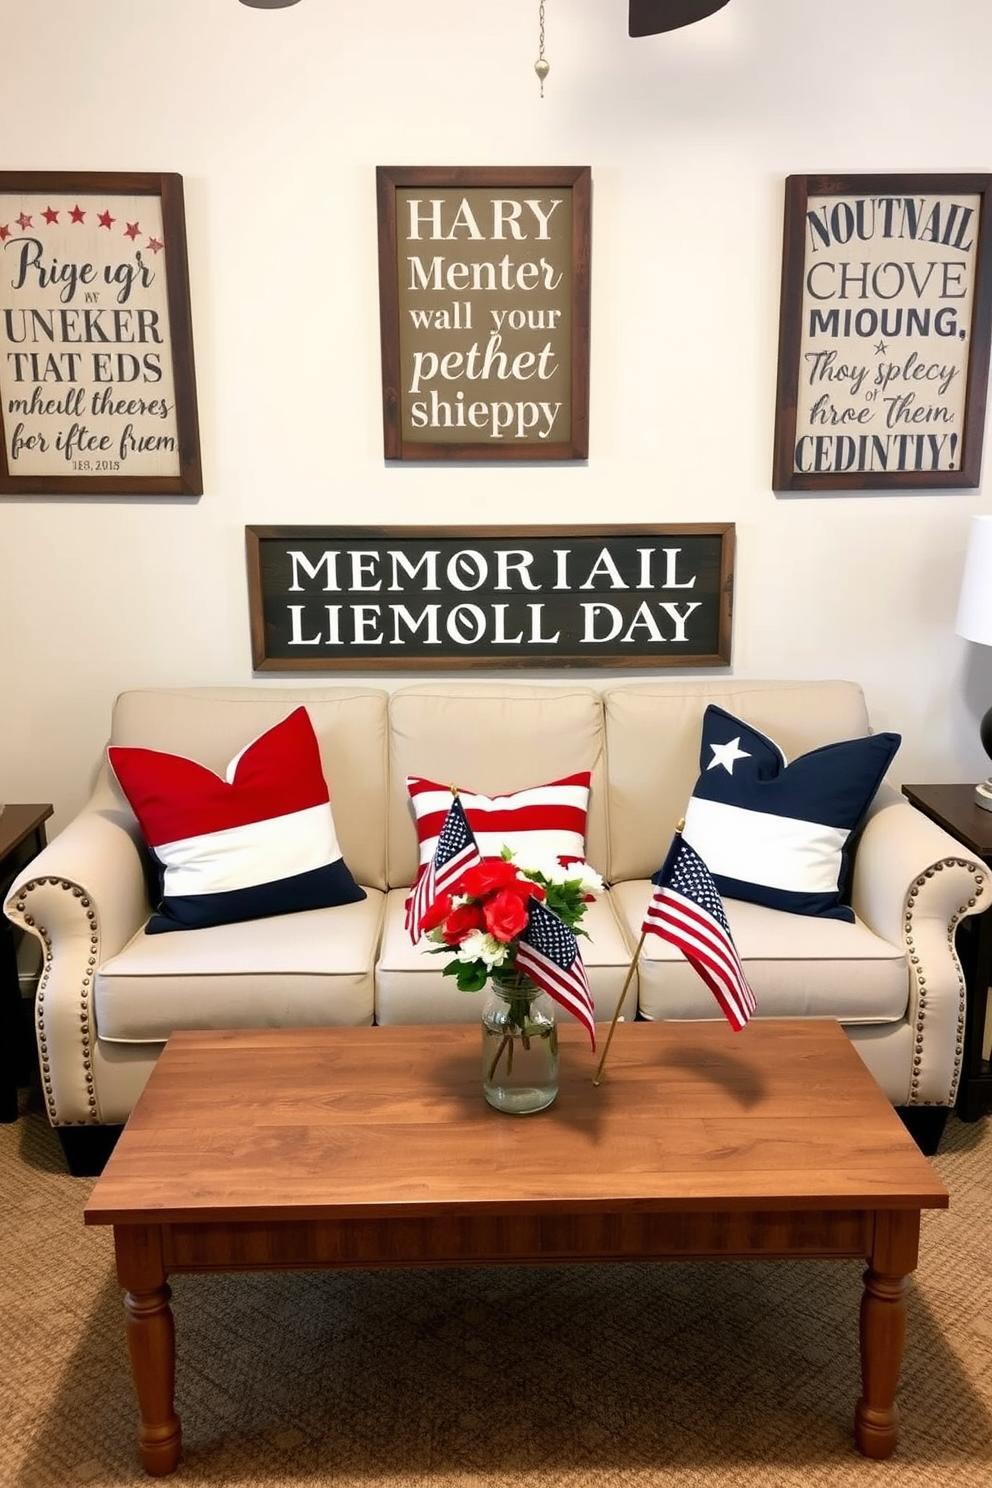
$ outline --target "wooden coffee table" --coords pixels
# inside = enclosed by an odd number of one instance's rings
[[[618,1024],[601,1085],[592,1085],[597,1061],[578,1025],[561,1028],[563,1078],[557,1102],[546,1112],[520,1118],[493,1111],[482,1100],[480,1032],[475,1025],[178,1033],[169,1040],[84,1211],[86,1224],[113,1224],[118,1279],[125,1292],[125,1325],[140,1414],[138,1437],[143,1465],[153,1475],[169,1474],[179,1462],[182,1435],[174,1407],[175,1341],[168,1275],[185,1271],[520,1264],[707,1258],[866,1258],[860,1318],[862,1393],[855,1410],[855,1443],[869,1457],[886,1457],[897,1444],[895,1397],[905,1334],[908,1277],[917,1265],[921,1209],[947,1207],[949,1196],[838,1025],[831,1021],[753,1021],[738,1035],[722,1022]]]

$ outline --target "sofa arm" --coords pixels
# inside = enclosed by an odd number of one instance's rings
[[[960,921],[989,907],[989,870],[955,839],[920,812],[890,786],[883,783],[855,850],[851,902],[856,914],[880,937],[906,948],[909,977],[908,1023],[913,1037],[912,1074],[907,1099],[908,1104],[953,1104],[961,1069],[966,994],[964,978],[954,939]]]
[[[150,915],[143,846],[132,814],[107,802],[106,795],[95,799],[26,867],[11,886],[4,908],[7,917],[42,942],[43,966],[36,999],[36,1028],[42,1082],[49,1119],[53,1125],[102,1121],[93,1072],[96,1031],[93,1007],[95,967],[122,948]]]

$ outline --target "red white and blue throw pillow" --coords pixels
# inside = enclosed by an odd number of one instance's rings
[[[203,765],[183,757],[140,747],[109,746],[110,764],[135,815],[161,875],[161,900],[146,927],[147,933],[200,928],[354,902],[367,897],[346,866],[337,839],[316,736],[307,710],[302,706],[252,742],[230,762],[223,779]]]
[[[507,794],[490,797],[458,787],[459,797],[482,857],[499,857],[505,845],[525,859],[534,861],[552,859],[585,860],[585,841],[591,773],[585,770],[553,782]],[[452,787],[420,777],[409,776],[406,781],[416,821],[420,865],[432,862],[442,826],[452,800]]]
[[[846,903],[853,840],[902,740],[897,733],[882,733],[826,745],[788,762],[779,746],[757,730],[715,705],[708,705],[703,721],[699,776],[686,810],[683,837],[706,863],[722,895],[798,913],[854,921],[854,913]]]

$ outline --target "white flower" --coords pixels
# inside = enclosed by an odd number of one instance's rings
[[[457,950],[457,960],[468,963],[481,960],[489,970],[501,965],[507,957],[509,946],[482,930],[472,930],[463,940]]]
[[[520,872],[529,877],[536,876],[550,884],[560,885],[569,882],[578,883],[581,894],[596,896],[603,892],[604,884],[601,875],[585,861],[575,861],[564,865],[555,857],[527,856],[523,857],[513,854],[511,859]]]
[[[577,878],[582,894],[597,896],[604,891],[604,882],[601,875],[586,862],[572,864],[565,871],[566,879],[570,881]]]
[[[556,857],[532,853],[531,854],[514,852],[509,855],[509,859],[519,872],[529,877],[539,876],[544,878],[549,882],[563,882],[562,866]]]

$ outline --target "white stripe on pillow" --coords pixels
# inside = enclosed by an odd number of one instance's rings
[[[154,851],[165,867],[164,893],[173,897],[219,892],[265,884],[319,868],[341,857],[329,804],[324,803],[305,810],[160,845]]]
[[[721,804],[693,796],[687,806],[683,836],[704,861],[712,874],[779,889],[807,893],[835,893],[842,866],[841,853],[850,834],[847,830],[798,819]]]

